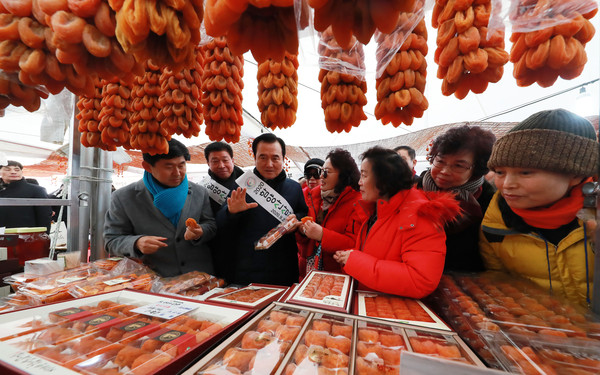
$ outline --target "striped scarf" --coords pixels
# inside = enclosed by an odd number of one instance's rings
[[[457,198],[464,201],[469,201],[469,195],[475,196],[474,195],[483,184],[484,180],[484,176],[479,177],[481,178],[471,181],[469,181],[464,184],[460,186],[449,189],[448,190],[456,194]],[[423,183],[423,191],[439,191],[441,190],[435,183],[431,175],[431,170],[427,170],[422,179]]]

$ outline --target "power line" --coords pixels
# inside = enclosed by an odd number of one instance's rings
[[[525,107],[548,99],[565,93],[594,83],[600,80],[600,78],[596,78],[596,79],[583,83],[567,89],[562,90],[557,92],[537,99],[502,111],[496,113],[482,118],[475,121],[479,122],[483,121],[509,113]]]

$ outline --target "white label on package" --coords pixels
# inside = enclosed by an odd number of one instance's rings
[[[107,285],[111,286],[119,284],[130,281],[130,279],[128,278],[116,278],[118,279],[113,279],[102,282]]]
[[[226,201],[226,199],[230,191],[231,190],[215,181],[209,176],[205,176],[205,178],[201,180],[200,185],[204,186],[209,192],[209,197],[219,204],[219,205],[223,205]]]
[[[274,217],[282,223],[289,215],[294,213],[288,202],[276,191],[268,185],[251,171],[247,171],[243,175],[236,179],[236,183],[241,187],[247,189],[247,194],[253,198],[258,204]]]
[[[60,284],[68,284],[77,281],[85,279],[85,277],[77,277],[73,276],[55,280]]]
[[[133,312],[160,318],[171,319],[183,314],[187,313],[197,308],[199,305],[183,301],[173,300],[160,300],[160,301],[131,310]]]
[[[0,261],[9,259],[8,258],[7,255],[7,247],[0,247]]]

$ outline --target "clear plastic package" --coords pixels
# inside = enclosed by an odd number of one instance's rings
[[[195,374],[237,374],[249,371],[258,374],[268,374],[273,373],[299,334],[306,321],[308,313],[294,308],[277,307],[263,313],[260,317],[239,331],[227,343],[222,345],[219,351],[204,365]]]
[[[287,219],[272,229],[259,239],[255,245],[255,250],[261,250],[268,249],[284,235],[290,230],[294,228],[299,222],[294,215],[290,215]]]
[[[345,373],[349,371],[351,348],[352,350],[353,320],[317,313],[313,317],[295,350],[292,358],[285,366],[285,375],[298,374]]]
[[[361,374],[398,373],[400,364],[401,352],[407,350],[406,339],[403,334],[403,330],[397,327],[392,327],[363,322],[358,322],[355,367],[355,372]]]

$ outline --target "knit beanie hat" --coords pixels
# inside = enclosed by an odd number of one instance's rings
[[[324,162],[322,159],[316,158],[312,158],[307,161],[304,166],[304,172],[306,173],[308,169],[313,168],[319,169],[320,170],[324,164]]]
[[[494,144],[491,156],[488,162],[488,166],[492,171],[497,167],[531,168],[578,176],[592,176],[597,174],[599,158],[599,145],[596,139],[595,129],[589,121],[575,114],[563,109],[557,109],[538,112],[532,115],[514,127]]]

